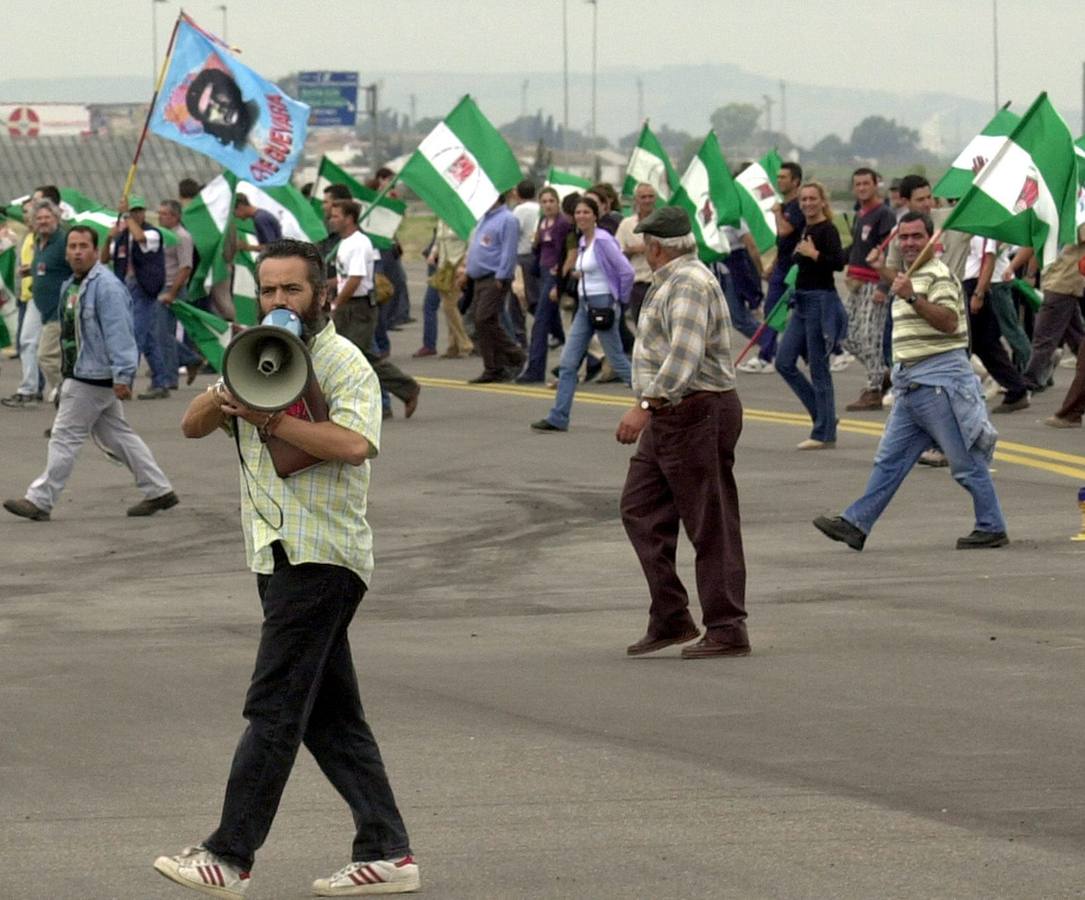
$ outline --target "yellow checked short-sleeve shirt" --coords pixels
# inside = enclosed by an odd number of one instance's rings
[[[957,313],[957,328],[953,334],[946,334],[937,330],[918,314],[913,305],[900,298],[894,298],[892,305],[892,344],[893,362],[908,364],[949,350],[968,348],[968,322],[961,285],[943,262],[931,259],[910,277],[915,294],[924,296],[929,302],[952,309]]]
[[[239,418],[241,454],[249,471],[241,470],[241,516],[248,566],[256,573],[270,574],[274,568],[271,544],[280,540],[291,564],[322,563],[348,568],[369,585],[373,569],[373,537],[366,517],[370,462],[357,466],[330,460],[283,479],[275,473],[270,455],[253,426]],[[350,341],[338,335],[330,322],[316,337],[310,349],[314,372],[326,399],[331,422],[362,435],[369,442],[371,459],[378,453],[381,418],[380,388],[377,376],[359,349]],[[282,511],[280,526],[277,505]]]

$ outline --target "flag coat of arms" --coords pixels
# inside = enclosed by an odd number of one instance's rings
[[[467,239],[475,225],[494,204],[500,195],[517,184],[522,176],[520,166],[508,144],[494,126],[489,122],[469,96],[464,96],[451,113],[426,136],[400,172],[399,178],[424,200],[439,218],[443,220],[463,239]]]
[[[730,253],[730,247],[726,237],[720,227],[721,223],[738,223],[740,216],[740,205],[738,191],[728,169],[714,132],[710,132],[682,177],[678,189],[668,204],[685,208],[692,222],[701,260],[707,263],[722,259]]]
[[[182,14],[178,22],[174,47],[150,122],[151,132],[211,157],[233,173],[263,187],[285,185],[301,155],[306,135],[310,107],[287,96],[282,90],[236,60],[223,43]]]
[[[1041,265],[1054,260],[1061,244],[1076,243],[1076,212],[1079,183],[1075,151],[1071,135],[1065,123],[1043,93],[1033,103],[996,153],[976,175],[971,186],[944,222],[943,228],[981,235],[1009,243],[1033,248]]]

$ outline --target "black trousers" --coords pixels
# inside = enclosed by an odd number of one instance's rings
[[[274,543],[275,573],[256,576],[264,617],[255,666],[243,713],[248,723],[235,752],[218,829],[203,844],[215,854],[247,871],[270,829],[300,745],[303,741],[330,782],[350,806],[356,828],[352,851],[352,861],[398,858],[410,852],[408,837],[389,783],[376,741],[365,719],[346,630],[366,589],[355,573],[338,566],[311,563],[291,565],[279,542]]]
[[[1006,390],[1006,402],[1012,403],[1024,396],[1028,389],[1022,375],[1013,363],[1001,342],[1001,330],[990,300],[986,299],[978,312],[971,312],[970,299],[977,285],[977,279],[967,279],[962,284],[969,312],[969,322],[972,344],[972,351],[981,361],[993,379]]]

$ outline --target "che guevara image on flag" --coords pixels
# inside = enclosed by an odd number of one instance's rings
[[[155,134],[185,145],[212,158],[238,176],[261,186],[285,185],[303,149],[310,107],[293,99],[234,58],[227,47],[185,17],[181,18],[167,72],[149,126]]]

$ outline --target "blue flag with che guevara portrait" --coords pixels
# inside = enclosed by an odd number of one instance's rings
[[[167,70],[150,122],[150,131],[211,157],[237,176],[264,188],[286,184],[301,155],[306,135],[310,107],[287,96],[282,90],[236,60],[222,41],[197,26],[186,14],[181,16]]]

